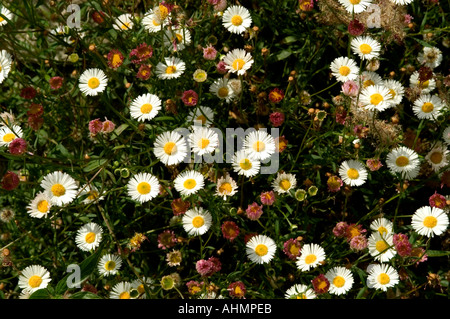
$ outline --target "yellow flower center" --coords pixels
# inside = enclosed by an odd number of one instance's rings
[[[285,191],[287,191],[291,186],[291,184],[289,180],[285,179],[283,179],[279,184],[280,188],[281,188]]]
[[[119,54],[115,53],[112,58],[111,64],[115,67],[119,65],[122,61],[121,56]]]
[[[392,97],[392,100],[396,95],[396,93],[393,89],[389,89],[389,91]]]
[[[242,59],[238,58],[239,59],[235,59],[232,64],[233,69],[237,70],[241,70],[243,67],[245,63],[246,62]]]
[[[88,243],[89,244],[94,242],[96,238],[96,234],[93,232],[88,232],[90,233],[86,234],[85,239],[86,243]]]
[[[429,84],[429,80],[422,82],[419,81],[418,83],[420,88],[424,89],[428,88]]]
[[[374,105],[377,105],[384,100],[382,95],[378,93],[377,93],[370,95],[370,103]]]
[[[97,191],[93,190],[91,191],[90,191],[88,196],[87,199],[90,200],[94,200],[98,198],[99,197],[99,193]]]
[[[266,245],[262,244],[258,244],[255,248],[255,253],[259,256],[265,256],[268,252],[268,247]]]
[[[150,113],[151,112],[153,107],[152,106],[151,104],[147,103],[145,104],[143,104],[140,109],[141,113],[146,114]]]
[[[261,141],[256,141],[253,145],[253,149],[258,152],[264,151],[265,147],[265,143]]]
[[[360,47],[360,51],[364,54],[368,54],[372,52],[372,49],[370,45],[366,44],[361,44]]]
[[[240,26],[243,22],[243,21],[242,17],[238,15],[234,15],[231,19],[231,23],[235,26]]]
[[[360,3],[362,1],[360,0],[349,0],[352,5],[356,5]]]
[[[138,293],[141,294],[145,292],[145,289],[143,284],[142,284],[138,286],[137,289]]]
[[[131,297],[129,292],[125,291],[123,292],[119,295],[119,299],[130,299]]]
[[[242,169],[244,170],[248,170],[252,168],[252,164],[250,160],[246,158],[246,159],[241,160],[240,164],[239,164]]]
[[[175,36],[177,43],[181,43],[183,39],[183,36],[181,34],[177,33],[176,32]]]
[[[51,191],[53,194],[55,196],[60,197],[58,196],[63,196],[65,194],[66,190],[63,185],[62,185],[58,183],[56,184],[55,184],[51,187]]]
[[[426,216],[423,221],[423,225],[428,228],[434,228],[437,224],[437,219],[433,216]]]
[[[110,260],[106,262],[104,266],[104,267],[107,271],[111,271],[115,269],[116,265],[116,263],[114,261]]]
[[[375,85],[374,81],[369,79],[370,80],[365,80],[363,83],[363,87],[365,88],[369,86]]]
[[[192,219],[192,224],[195,228],[199,228],[203,226],[205,222],[204,223],[204,218],[200,216],[197,216]]]
[[[430,156],[430,161],[435,164],[440,164],[443,158],[443,154],[441,152],[435,151],[437,152],[433,152]]]
[[[300,249],[299,247],[295,245],[291,245],[289,249],[289,251],[292,255],[297,256],[299,253]]]
[[[161,19],[162,20],[163,20],[167,17],[169,13],[167,7],[166,7],[163,5],[159,5],[159,11]]]
[[[309,255],[305,257],[305,262],[306,264],[310,264],[314,263],[317,259],[316,255],[312,254]]]
[[[151,190],[151,185],[149,183],[145,182],[140,182],[137,186],[137,191],[142,195],[148,194]]]
[[[126,22],[121,25],[121,29],[124,30],[130,29],[130,24],[131,26],[130,22]]]
[[[206,148],[210,143],[209,139],[201,138],[201,140],[199,140],[198,144],[198,148],[199,147],[202,149]]]
[[[40,286],[42,282],[43,281],[41,277],[37,275],[34,275],[29,278],[28,283],[31,288],[36,288]]]
[[[236,287],[235,285],[234,292],[236,295],[240,295],[242,294],[242,290],[238,284]]]
[[[396,165],[400,167],[403,167],[408,165],[409,163],[409,159],[405,156],[399,156],[396,160]]]
[[[201,121],[202,123],[203,126],[205,124],[207,120],[205,116],[203,115],[199,115],[196,119],[196,121]]]
[[[8,133],[3,136],[3,141],[6,143],[8,143],[15,139],[16,135],[15,137],[15,134],[11,133]]]
[[[161,24],[157,19],[153,19],[152,22],[154,26],[160,26]]]
[[[171,155],[177,151],[177,148],[176,143],[172,142],[167,142],[164,146],[164,151],[167,155]]]
[[[378,282],[383,285],[385,285],[389,283],[390,282],[390,278],[387,274],[383,273],[381,273],[378,277]]]
[[[176,66],[168,66],[166,69],[166,74],[172,74],[176,72]]]
[[[425,113],[429,113],[433,111],[434,107],[433,103],[427,102],[423,104],[421,110]]]
[[[301,293],[297,295],[296,298],[297,299],[307,299],[307,298],[306,294],[302,293]]]
[[[384,241],[382,240],[380,240],[376,242],[375,247],[377,251],[381,253],[388,249],[389,245]]]
[[[224,98],[228,96],[229,92],[228,88],[226,87],[221,87],[220,89],[219,87],[217,94],[220,98]]]
[[[197,184],[195,180],[196,179],[187,179],[183,184],[183,186],[187,189],[193,189]]]
[[[343,76],[345,76],[349,75],[350,72],[350,68],[347,66],[341,66],[339,69],[339,74]]]
[[[382,235],[386,233],[386,235],[388,231],[387,230],[384,226],[380,226],[378,229],[378,232]]]
[[[355,169],[354,168],[350,168],[349,170],[348,168],[347,174],[348,178],[352,179],[352,180],[360,178],[359,177],[359,172]]]
[[[95,89],[100,85],[100,81],[97,78],[93,77],[88,80],[88,85],[91,89]]]
[[[343,287],[345,283],[345,279],[341,276],[336,276],[333,280],[333,285],[338,288],[339,288]]]
[[[219,192],[222,194],[230,194],[232,190],[232,187],[230,183],[226,182],[222,183],[219,187]]]
[[[38,211],[42,213],[46,213],[48,210],[48,201],[46,200],[41,200],[37,205],[37,207]]]
[[[4,20],[1,16],[0,18],[0,22],[3,22]],[[1,72],[1,68],[0,66],[0,70]]]

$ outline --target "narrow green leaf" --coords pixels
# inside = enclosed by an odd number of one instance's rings
[[[85,172],[89,172],[94,170],[100,166],[101,166],[107,162],[107,159],[93,159],[95,160],[91,160],[84,168],[83,171]]]
[[[79,291],[81,292],[77,292],[70,296],[69,299],[102,299],[101,297],[96,294],[89,292],[83,291]]]

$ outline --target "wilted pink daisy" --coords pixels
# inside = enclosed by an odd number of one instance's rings
[[[184,201],[180,198],[176,199],[174,199],[171,203],[171,207],[174,215],[176,216],[184,214],[190,207],[190,202],[188,201]]]
[[[216,66],[216,69],[219,74],[225,74],[229,71],[226,68],[226,63],[222,60],[218,62]]]
[[[240,231],[238,225],[233,221],[226,221],[222,224],[221,229],[222,233],[224,238],[229,240],[232,241],[239,235]]]
[[[351,239],[349,244],[351,249],[357,251],[361,251],[367,248],[368,246],[368,242],[367,238],[363,235],[360,235],[356,236]]]
[[[410,255],[412,256],[410,257],[414,257],[418,258],[417,263],[415,264],[420,264],[418,263],[427,261],[428,257],[425,250],[423,248],[417,247],[415,248],[413,248]]]
[[[62,87],[63,82],[64,78],[59,76],[55,76],[51,78],[50,77],[49,84],[51,89],[56,90]]]
[[[37,103],[31,103],[29,107],[28,108],[27,115],[29,116],[33,116],[37,117],[41,116],[44,112],[44,109],[42,105]]]
[[[335,236],[339,238],[345,237],[347,228],[348,226],[347,222],[341,221],[336,224],[332,231],[334,235]]]
[[[359,87],[357,83],[356,82],[352,80],[345,81],[341,88],[342,92],[347,96],[353,97],[357,96],[359,91]]]
[[[221,270],[221,263],[219,259],[215,257],[211,257],[207,260],[202,259],[196,262],[196,269],[199,274],[203,277],[208,277]]]
[[[301,241],[296,238],[291,238],[284,242],[283,247],[283,252],[292,260],[294,260],[301,255],[301,248],[302,246]]]
[[[262,192],[260,195],[260,199],[262,203],[262,204],[270,206],[271,205],[275,202],[275,195],[274,191],[265,191],[267,192]]]
[[[399,234],[394,234],[393,238],[393,242],[395,246],[395,248],[398,254],[403,257],[410,256],[412,250],[412,246],[410,242],[409,241],[408,236],[404,234],[398,233]]]
[[[103,124],[101,120],[98,118],[90,121],[88,126],[89,128],[89,130],[92,136],[94,136],[100,132],[101,132],[103,128]]]
[[[186,90],[188,91],[184,91],[181,98],[182,102],[187,106],[194,106],[197,104],[198,100],[198,94],[193,90]]]
[[[102,132],[104,133],[108,133],[112,132],[115,128],[115,124],[111,121],[105,118],[105,121],[103,121],[102,126]]]
[[[317,276],[312,280],[311,281],[314,291],[318,294],[322,294],[328,292],[329,286],[330,288],[330,283],[328,279],[326,278],[324,274],[320,274]]]
[[[366,162],[366,164],[371,171],[376,171],[380,169],[383,165],[381,161],[378,159],[368,159]]]
[[[151,65],[142,64],[139,69],[137,74],[136,77],[142,80],[147,80],[150,78],[151,74]]]
[[[282,89],[278,88],[275,88],[270,91],[268,96],[270,101],[273,103],[277,103],[281,102],[281,101],[284,97],[284,92]]]
[[[244,298],[244,297],[246,293],[246,288],[243,282],[239,281],[234,282],[230,283],[227,289],[229,293],[230,297],[235,298]]]
[[[119,50],[115,49],[111,49],[107,56],[108,66],[113,69],[117,69],[119,67],[123,64],[124,58],[123,54]]]
[[[204,284],[203,282],[200,282],[192,280],[188,282],[187,281],[186,285],[188,289],[189,294],[194,295],[199,294],[197,293],[201,292],[202,288]]]
[[[27,144],[25,140],[22,138],[15,138],[9,145],[9,152],[14,155],[20,155],[26,152],[27,148]]]
[[[330,176],[327,181],[328,190],[331,192],[338,192],[343,185],[343,181],[338,176],[332,175],[334,176]]]
[[[23,98],[28,99],[32,99],[36,96],[37,92],[33,87],[26,87],[21,90],[20,95]]]
[[[431,207],[436,207],[442,209],[444,209],[446,206],[446,200],[445,196],[441,195],[436,192],[429,198],[429,203]]]
[[[348,28],[349,33],[353,36],[360,36],[365,31],[365,27],[363,23],[360,22],[356,19],[354,19],[349,23]]]
[[[173,247],[177,243],[177,239],[174,232],[170,230],[166,230],[164,231],[158,235],[157,239],[158,243],[158,248],[160,248],[164,250]]]
[[[39,130],[42,126],[44,122],[44,119],[40,116],[29,116],[28,119],[28,123],[29,127],[33,129],[35,131]]]
[[[269,119],[272,125],[272,126],[277,127],[281,126],[284,123],[285,119],[285,114],[281,112],[273,112],[269,115]]]
[[[207,60],[214,60],[216,57],[218,52],[217,51],[210,43],[207,47],[203,48],[203,57]]]
[[[349,242],[352,238],[362,235],[368,231],[365,229],[362,228],[364,227],[360,224],[358,224],[352,223],[354,224],[349,224],[346,229],[346,232],[345,236]]]
[[[130,52],[130,54],[131,62],[137,64],[137,63],[141,63],[151,57],[153,53],[153,49],[151,45],[147,45],[146,43],[142,43],[137,47]]]
[[[246,210],[246,216],[251,220],[255,220],[259,219],[263,212],[262,207],[264,207],[259,205],[255,202],[251,203]]]
[[[284,135],[282,136],[276,137],[275,140],[276,152],[280,153],[284,151],[286,148],[288,144],[288,140],[286,139]]]
[[[20,182],[19,176],[15,173],[11,171],[7,171],[7,172],[3,177],[1,181],[1,187],[4,189],[9,191],[14,189],[17,188]]]

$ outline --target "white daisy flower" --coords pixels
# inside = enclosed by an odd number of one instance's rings
[[[211,85],[209,89],[210,92],[214,94],[219,98],[224,100],[228,103],[230,103],[235,97],[234,91],[228,78],[221,78],[216,80],[211,84]]]
[[[49,213],[52,206],[51,201],[49,195],[45,192],[39,192],[35,197],[30,203],[27,207],[27,211],[30,216],[36,218],[38,218],[47,217]]]
[[[382,85],[388,89],[391,96],[391,97],[392,98],[387,101],[393,106],[400,104],[404,96],[405,90],[402,84],[398,81],[391,79],[389,79],[382,82]]]
[[[362,89],[359,100],[365,109],[372,111],[374,110],[383,111],[391,107],[392,105],[390,101],[392,97],[388,88],[380,85],[372,85]]]
[[[417,153],[414,151],[404,146],[399,146],[388,153],[386,160],[387,167],[388,167],[393,175],[397,173],[401,174],[402,177],[408,179],[408,180],[413,179],[419,174],[420,168],[420,161]]]
[[[392,2],[398,5],[407,5],[413,2],[413,0],[389,0]]]
[[[225,200],[227,196],[232,196],[237,193],[238,186],[237,185],[235,181],[231,178],[229,174],[225,174],[227,175],[220,177],[217,181],[216,187],[216,191],[215,195],[217,196],[221,196]]]
[[[156,14],[153,10],[154,9],[150,9],[145,15],[142,20],[142,24],[147,31],[151,33],[154,33],[162,30],[166,27],[168,23],[168,19],[167,16],[163,19],[161,19],[161,15]]]
[[[132,299],[131,297],[131,293],[132,287],[130,282],[122,281],[113,286],[113,287],[110,294],[110,299]]]
[[[1,50],[0,53],[0,83],[2,83],[7,77],[11,69],[12,60],[12,56],[5,50]]]
[[[443,58],[442,51],[436,47],[424,47],[422,52],[419,53],[417,58],[420,64],[429,67],[433,69],[437,67],[441,64]]]
[[[399,281],[399,276],[397,271],[392,267],[388,264],[384,263],[382,264],[371,264],[367,269],[368,274],[367,281],[367,287],[372,288],[379,289],[383,291],[387,291],[387,289],[395,286]]]
[[[156,71],[155,72],[159,79],[163,79],[164,80],[177,78],[183,74],[186,68],[185,64],[182,60],[177,57],[165,57],[164,60],[164,64],[163,62],[159,62],[156,67]]]
[[[131,284],[132,288],[131,292],[131,296],[132,298],[139,297],[143,299],[147,298],[145,289],[144,284],[151,290],[154,289],[154,283],[153,279],[145,277],[141,278],[143,279],[138,279],[134,280]],[[133,290],[136,290],[136,293],[133,292]],[[133,295],[137,294],[136,295],[136,296]]]
[[[155,95],[150,93],[146,93],[138,96],[132,102],[130,106],[130,113],[131,117],[137,120],[142,122],[144,121],[153,119],[158,113],[161,108],[161,101],[159,97]]]
[[[435,172],[437,172],[441,169],[445,167],[449,164],[449,160],[448,160],[450,152],[447,148],[442,142],[438,141],[433,148],[429,151],[425,157],[425,158]]]
[[[46,175],[41,182],[41,186],[44,190],[49,196],[52,204],[58,206],[62,206],[70,203],[75,199],[77,195],[78,187],[77,183],[71,176],[66,173],[58,171],[56,171]]]
[[[0,13],[2,16],[0,16],[0,26],[6,25],[9,22],[6,20],[12,20],[13,16],[13,15],[10,10],[5,7],[1,5],[0,6]],[[5,17],[2,17],[3,15]]]
[[[355,80],[358,76],[359,68],[354,60],[346,57],[339,57],[334,59],[330,65],[330,68],[333,76],[336,77],[336,81],[345,82],[349,80]]]
[[[147,173],[138,173],[130,179],[127,185],[127,190],[128,194],[132,199],[142,203],[149,201],[158,196],[160,190],[160,186],[159,182],[157,178],[151,174]]]
[[[436,121],[437,117],[441,114],[441,110],[443,109],[444,105],[443,101],[437,96],[428,94],[424,94],[415,100],[412,108],[415,115],[420,119],[425,119],[429,120]]]
[[[328,270],[325,276],[329,280],[330,286],[328,291],[330,294],[341,295],[345,295],[353,287],[354,279],[351,271],[347,268],[338,266]]]
[[[165,132],[157,136],[154,145],[154,153],[157,158],[165,165],[175,165],[181,163],[188,154],[188,147],[185,138],[181,135],[174,131],[169,132]]]
[[[122,260],[118,255],[112,254],[107,254],[102,256],[98,263],[97,267],[100,274],[100,275],[104,276],[108,276],[117,274],[122,264]]]
[[[445,128],[442,135],[443,140],[446,145],[450,146],[450,126],[449,126]]]
[[[198,235],[202,235],[208,231],[211,226],[212,222],[212,217],[209,211],[205,210],[201,207],[195,207],[190,209],[183,214],[182,221],[183,227],[188,234],[194,236]]]
[[[412,217],[411,227],[420,235],[428,237],[434,237],[434,235],[439,236],[445,232],[449,224],[449,218],[446,212],[440,208],[428,206],[423,206],[415,211]]]
[[[187,117],[187,122],[197,124],[194,122],[198,122],[198,124],[205,126],[210,126],[213,122],[214,117],[214,113],[212,109],[208,107],[200,106],[199,106],[193,110],[190,111]]]
[[[324,249],[320,245],[316,244],[306,244],[301,247],[300,256],[296,260],[296,265],[299,270],[304,271],[308,271],[313,268],[317,267],[322,262],[325,260],[326,256]]]
[[[351,46],[353,53],[358,55],[361,59],[366,60],[370,60],[378,57],[380,53],[381,47],[380,43],[371,37],[369,36],[358,36],[353,38],[351,42]]]
[[[51,280],[49,271],[45,268],[39,265],[32,265],[27,267],[23,270],[19,276],[18,281],[18,286],[31,294],[37,290],[41,289],[46,288]]]
[[[10,125],[10,127],[9,127],[5,125],[1,125],[0,128],[0,147],[5,146],[9,146],[9,145],[14,139],[23,137],[23,132],[20,126],[16,125]]]
[[[102,238],[102,233],[103,233],[102,229],[98,224],[94,223],[87,223],[80,228],[77,232],[76,238],[75,240],[77,244],[78,248],[84,251],[91,251],[99,246]]]
[[[103,71],[97,68],[92,68],[84,71],[81,75],[79,79],[79,87],[80,91],[86,95],[95,96],[104,91],[107,86],[108,81],[107,77]]]
[[[358,76],[357,83],[360,83],[362,88],[366,88],[370,86],[378,85],[382,85],[383,84],[383,80],[381,76],[377,73],[373,71],[364,71],[359,75]]]
[[[207,127],[194,125],[192,128],[193,132],[189,136],[189,140],[192,152],[200,156],[206,154],[212,154],[219,145],[219,137],[217,133],[213,130]]]
[[[251,177],[257,175],[259,172],[261,164],[260,161],[255,160],[250,158],[249,154],[244,150],[239,150],[241,151],[237,151],[233,157],[232,161],[232,165],[235,172],[239,175],[243,175],[246,177]]]
[[[426,81],[422,82],[420,81],[419,77],[419,73],[418,71],[414,71],[411,75],[409,80],[410,84],[410,88],[413,88],[418,87],[421,89],[421,93],[424,94],[430,93],[432,91],[436,88],[436,82],[434,78],[434,73],[432,78]]]
[[[100,201],[104,199],[104,196],[100,195],[100,192],[97,187],[93,184],[87,184],[80,187],[81,191],[79,196],[85,196],[87,197],[83,199],[82,203],[85,204],[89,204],[91,203]]]
[[[184,196],[188,196],[196,193],[204,187],[204,176],[200,173],[196,171],[192,170],[188,170],[181,173],[175,178],[174,182],[174,186],[177,191]]]
[[[286,172],[280,173],[280,171],[277,175],[277,176],[273,182],[272,181],[272,186],[275,192],[279,194],[289,193],[290,190],[295,188],[297,184],[296,178],[295,174],[284,173]]]
[[[113,28],[120,31],[124,31],[131,30],[133,27],[134,26],[133,17],[131,14],[126,13],[121,15],[116,18],[113,24]]]
[[[372,221],[370,225],[370,229],[375,232],[377,232],[382,235],[392,234],[393,232],[393,223],[389,220],[383,217],[381,217]]]
[[[383,262],[387,262],[395,256],[397,252],[393,246],[393,234],[391,233],[382,236],[379,232],[373,232],[368,240],[368,249],[371,256],[377,261]]]
[[[315,299],[317,296],[313,290],[307,286],[302,284],[295,284],[286,290],[285,295],[285,299]]]
[[[351,186],[359,186],[363,185],[366,181],[368,176],[367,170],[362,163],[356,160],[347,160],[342,162],[339,168],[339,174],[344,183]]]
[[[263,235],[254,235],[246,244],[246,253],[249,259],[253,262],[260,264],[267,263],[271,261],[274,257],[276,250],[276,245],[275,241],[271,238],[267,236]]]
[[[367,10],[368,6],[370,6],[372,2],[372,0],[339,0],[340,4],[350,13],[359,13],[363,12]]]
[[[172,51],[182,51],[185,47],[191,43],[191,34],[189,30],[185,28],[173,28],[173,29],[165,31],[164,40],[164,46],[172,48]]]
[[[225,63],[225,67],[229,72],[233,73],[237,73],[237,75],[241,75],[245,74],[247,70],[249,70],[254,61],[252,58],[251,54],[247,52],[243,49],[234,49],[226,54],[223,60]]]
[[[223,12],[222,19],[222,24],[229,32],[237,34],[241,34],[244,32],[251,26],[252,20],[251,16],[248,10],[244,7],[236,5],[231,5]]]
[[[262,161],[267,159],[271,157],[275,152],[276,147],[274,138],[268,133],[262,130],[258,130],[256,131],[252,131],[245,137],[243,145],[243,149],[247,152],[248,156],[255,160],[259,160]]]

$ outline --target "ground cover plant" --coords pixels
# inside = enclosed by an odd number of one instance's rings
[[[1,298],[198,299],[203,298],[244,299],[448,299],[450,178],[449,158],[450,132],[449,1],[428,0],[304,0],[66,1],[4,1],[0,7],[0,235],[1,261],[0,292]]]

